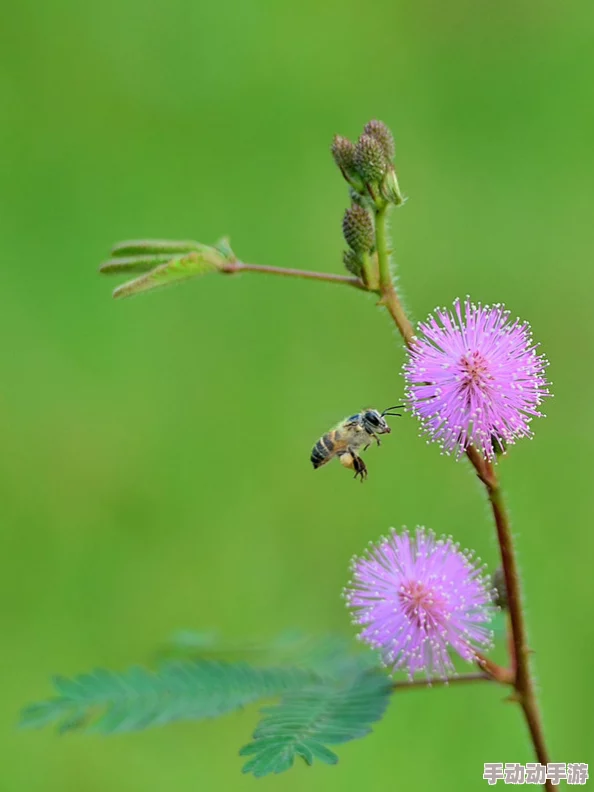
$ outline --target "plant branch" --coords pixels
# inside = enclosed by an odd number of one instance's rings
[[[501,684],[514,685],[514,674],[511,668],[502,667],[480,653],[476,652],[476,665],[491,679]]]
[[[376,248],[377,252],[380,283],[380,304],[386,307],[393,319],[406,345],[410,348],[414,339],[414,329],[401,303],[393,283],[390,267],[387,233],[387,218],[388,204],[376,210],[375,220]]]
[[[329,273],[317,272],[263,265],[251,264],[238,261],[227,262],[221,269],[221,272],[228,274],[234,274],[242,272],[252,272],[264,274],[313,280],[325,282],[342,284],[356,288],[367,292],[368,290],[363,281],[356,277]]]

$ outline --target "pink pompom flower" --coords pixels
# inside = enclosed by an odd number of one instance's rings
[[[463,304],[456,299],[453,311],[439,309],[419,326],[422,335],[416,339],[409,351],[409,359],[404,368],[408,398],[413,412],[420,419],[424,432],[447,453],[455,453],[459,458],[469,445],[477,447],[487,459],[493,459],[497,446],[504,448],[520,437],[532,437],[530,423],[533,417],[542,415],[538,408],[544,397],[549,396],[544,370],[548,363],[536,350],[528,324],[517,319],[513,321],[502,305],[487,306],[475,305],[467,298]]]
[[[495,612],[491,585],[482,568],[472,561],[472,554],[463,551],[449,538],[437,538],[434,533],[419,526],[412,536],[406,531],[399,535],[393,531],[376,545],[372,545],[365,556],[352,559],[353,578],[345,591],[346,604],[353,609],[353,623],[362,627],[359,638],[380,653],[383,663],[394,671],[405,669],[411,679],[416,672],[444,677],[453,671],[450,649],[466,661],[474,661],[477,651],[491,648],[492,633],[488,626]]]

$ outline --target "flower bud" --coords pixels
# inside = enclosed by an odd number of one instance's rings
[[[351,141],[344,137],[339,135],[334,135],[333,142],[331,148],[331,152],[335,162],[340,169],[347,172],[354,170],[354,162],[355,146]]]
[[[350,249],[343,252],[343,262],[347,271],[348,271],[355,276],[361,278],[363,274],[363,264],[361,259],[356,252]]]
[[[395,145],[393,136],[387,125],[380,121],[376,120],[372,120],[365,125],[364,130],[364,134],[375,138],[380,144],[387,160],[389,161],[393,160],[395,153]]]
[[[371,217],[368,211],[361,206],[355,205],[345,211],[342,224],[343,235],[347,243],[351,249],[358,253],[362,253],[369,252],[373,247],[375,238],[374,225]]]
[[[388,164],[381,144],[376,138],[370,135],[363,134],[359,139],[355,147],[354,158],[354,164],[357,172],[366,184],[380,184],[385,176],[388,169]]]
[[[335,134],[331,148],[331,151],[334,161],[341,171],[345,179],[356,191],[361,190],[364,186],[357,172],[355,165],[355,146],[349,139]]]
[[[503,568],[499,567],[492,575],[492,584],[495,591],[495,596],[494,598],[495,604],[503,610],[507,610],[508,604],[507,589],[504,572]]]

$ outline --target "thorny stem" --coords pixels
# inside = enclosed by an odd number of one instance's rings
[[[242,272],[253,272],[257,273],[268,274],[327,282],[344,284],[367,292],[367,287],[359,278],[352,276],[348,276],[330,273],[317,272],[295,269],[263,265],[251,264],[238,261],[227,262],[220,271],[227,274],[232,274]]]
[[[525,623],[521,602],[520,583],[513,546],[513,541],[501,489],[495,472],[491,463],[484,459],[475,448],[470,447],[466,453],[486,489],[493,511],[501,554],[505,580],[512,631],[512,637],[516,670],[515,677],[515,686],[520,694],[526,687],[529,676],[528,652]]]
[[[546,765],[550,760],[546,746],[542,724],[534,689],[534,684],[530,671],[529,658],[530,652],[527,642],[527,635],[521,597],[520,577],[518,572],[509,518],[498,479],[492,464],[483,458],[475,448],[470,447],[467,452],[468,457],[486,488],[491,505],[495,521],[506,585],[511,627],[513,648],[512,671],[515,671],[513,683],[515,690],[515,697],[524,713],[538,760],[541,764]],[[556,789],[548,779],[545,785],[546,789]]]

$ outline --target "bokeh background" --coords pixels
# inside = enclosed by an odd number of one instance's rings
[[[177,628],[220,629],[229,639],[267,638],[290,626],[307,632],[352,631],[340,596],[351,556],[391,526],[424,524],[470,545],[493,569],[498,558],[488,508],[471,472],[418,439],[414,420],[402,417],[382,448],[368,451],[370,479],[361,487],[337,464],[313,474],[308,455],[315,439],[338,419],[370,403],[382,408],[402,399],[402,348],[388,320],[365,295],[338,287],[255,276],[209,278],[121,303],[109,297],[115,283],[96,272],[114,241],[138,237],[193,238],[208,243],[227,233],[244,261],[340,272],[345,188],[328,152],[334,132],[356,137],[368,118],[379,117],[394,127],[400,183],[409,200],[392,218],[401,287],[415,319],[465,293],[485,302],[501,301],[530,322],[549,359],[555,394],[532,442],[519,443],[501,466],[517,537],[547,735],[556,761],[587,761],[592,758],[593,554],[593,270],[594,9],[588,0],[529,2],[304,2],[173,0],[46,3],[22,0],[3,12],[0,84],[3,110],[0,128],[0,438],[2,648],[0,789],[33,792],[145,792],[264,788],[286,790],[476,790],[486,761],[529,761],[533,758],[520,715],[495,686],[418,692],[399,695],[371,737],[339,748],[339,766],[297,767],[285,776],[258,781],[241,775],[238,753],[256,722],[255,708],[212,723],[181,724],[116,739],[15,730],[19,707],[50,694],[49,676],[149,661],[158,645]]]

